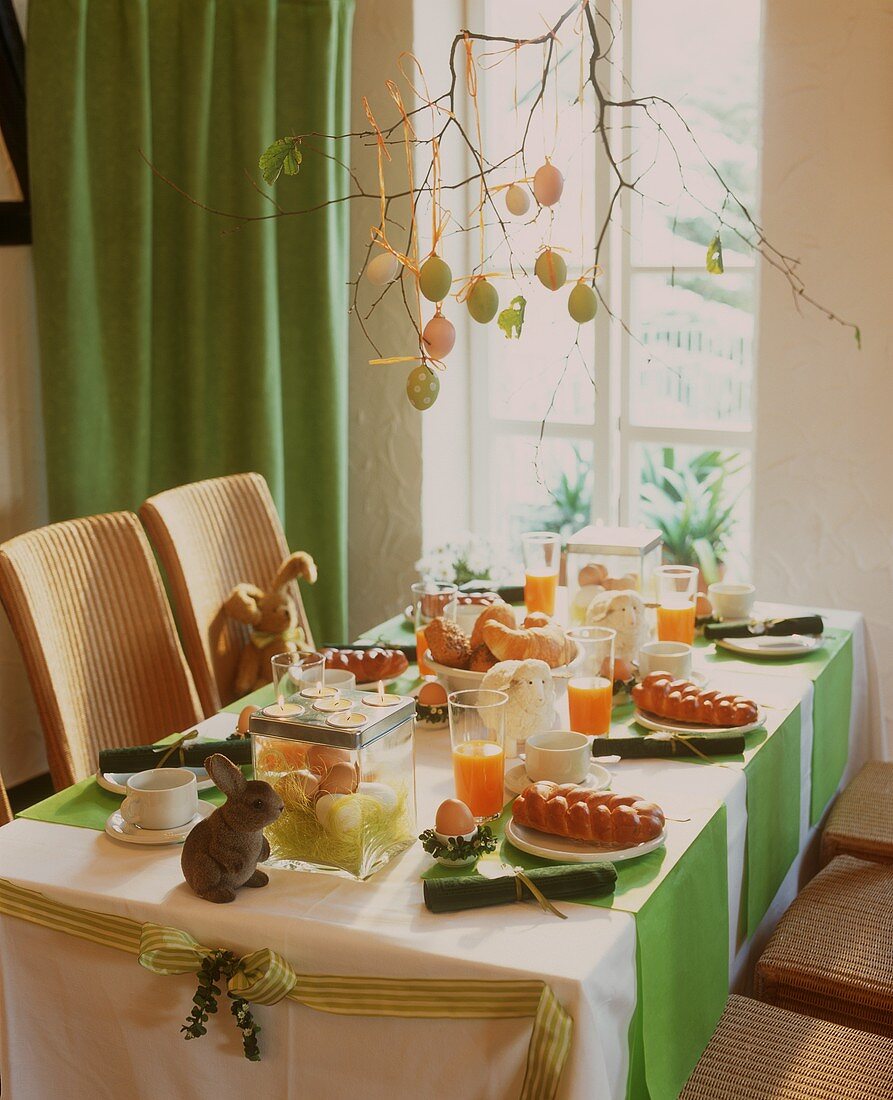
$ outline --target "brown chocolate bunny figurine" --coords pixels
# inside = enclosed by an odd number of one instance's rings
[[[181,867],[187,883],[198,896],[208,901],[223,903],[233,901],[240,886],[263,887],[270,881],[267,874],[257,868],[257,863],[269,857],[270,848],[262,830],[278,818],[283,809],[283,801],[268,783],[258,780],[247,780],[240,769],[222,754],[213,754],[204,761],[204,768],[228,799],[207,818],[196,824],[186,838],[181,857]]]

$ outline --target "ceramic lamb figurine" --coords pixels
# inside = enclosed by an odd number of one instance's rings
[[[615,646],[615,661],[634,662],[641,647],[648,639],[648,625],[645,605],[640,595],[632,590],[606,591],[597,595],[588,606],[586,613],[586,625],[606,627],[616,631]]]
[[[555,720],[555,693],[551,669],[545,661],[533,659],[520,661],[512,660],[498,663],[485,674],[481,684],[482,688],[503,691],[509,696],[506,706],[505,731],[505,758],[516,756],[519,743],[534,733],[552,728]]]

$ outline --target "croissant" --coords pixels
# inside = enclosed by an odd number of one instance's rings
[[[499,661],[537,659],[545,661],[552,669],[567,664],[574,656],[574,647],[567,641],[563,629],[546,615],[538,613],[526,617],[523,628],[511,628],[500,622],[491,620],[485,623],[482,631],[484,643]]]
[[[505,601],[498,601],[485,608],[478,616],[474,624],[470,640],[472,651],[484,644],[483,629],[487,622],[492,621],[500,622],[511,628],[516,627],[517,623],[514,611]]]
[[[622,796],[606,791],[597,792],[585,787],[568,784],[559,785],[547,782],[537,782],[526,788],[513,803],[513,820],[519,824],[543,832],[593,844],[603,848],[624,848],[643,843],[658,837],[664,828],[665,818],[660,807],[635,795]]]
[[[660,717],[710,726],[734,728],[752,723],[758,719],[758,708],[755,702],[739,695],[722,694],[716,691],[703,691],[687,680],[674,680],[668,673],[657,671],[650,674],[632,690],[632,699],[640,709]]]

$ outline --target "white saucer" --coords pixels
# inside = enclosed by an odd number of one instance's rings
[[[749,656],[769,659],[806,655],[824,646],[824,637],[820,635],[793,635],[785,637],[760,636],[756,637],[717,639],[715,644],[723,649]]]
[[[116,773],[103,773],[98,770],[95,777],[99,786],[113,793],[127,795],[126,785],[128,780],[138,772]],[[197,780],[197,791],[203,791],[215,786],[214,782],[203,767],[187,767],[187,769],[195,773]]]
[[[646,854],[662,846],[666,838],[666,825],[658,837],[630,848],[617,850],[594,847],[584,842],[540,832],[525,826],[520,826],[512,819],[506,824],[505,833],[508,840],[523,852],[546,859],[562,863],[579,863],[601,861],[620,862]]]
[[[706,686],[708,678],[706,673],[700,670],[692,669],[688,675],[678,678],[687,680],[692,683],[701,688]],[[639,669],[638,662],[632,662],[633,668],[635,672],[637,682],[641,682],[642,678],[639,674]]]
[[[765,724],[766,716],[762,709],[758,708],[758,716],[755,721],[739,726],[724,727],[695,723],[687,723],[657,716],[636,708],[634,712],[634,720],[643,727],[656,731],[666,731],[671,733],[690,734],[744,734],[760,728]]]
[[[198,811],[190,821],[176,828],[169,830],[152,830],[142,829],[135,825],[125,822],[119,810],[111,814],[106,823],[105,832],[115,839],[131,844],[155,846],[182,843],[195,825],[201,820],[210,816],[216,807],[210,803],[199,800]]]
[[[592,790],[600,790],[607,789],[611,786],[612,777],[608,769],[599,764],[591,763],[588,775],[577,785]],[[504,780],[506,788],[514,795],[520,794],[523,790],[534,782],[527,774],[524,762],[507,769]]]

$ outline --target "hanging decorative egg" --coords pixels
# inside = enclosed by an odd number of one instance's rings
[[[495,287],[484,278],[476,280],[468,294],[466,302],[469,313],[476,322],[483,324],[490,322],[495,316],[499,307],[499,296]]]
[[[559,253],[550,249],[545,249],[536,260],[535,273],[543,285],[552,291],[556,291],[565,285],[567,274],[566,262]]]
[[[456,338],[456,333],[453,324],[440,313],[436,313],[425,326],[422,336],[425,351],[430,358],[438,360],[443,359],[453,349]]]
[[[533,193],[540,205],[550,207],[556,204],[560,199],[563,191],[564,181],[562,173],[548,161],[535,172],[533,187]]]
[[[419,285],[421,292],[426,299],[432,302],[442,302],[449,294],[452,282],[452,273],[448,264],[440,256],[432,255],[425,261],[420,270],[419,279]]]
[[[530,193],[526,188],[518,184],[512,184],[507,190],[505,198],[506,207],[511,214],[515,216],[522,216],[527,213],[530,207]]]
[[[400,265],[396,257],[389,252],[384,251],[372,258],[366,266],[365,273],[367,280],[374,285],[383,286],[394,280],[398,274]]]
[[[438,397],[440,384],[437,374],[426,365],[422,364],[411,371],[407,379],[406,390],[408,398],[413,407],[420,411],[424,411],[432,406]]]
[[[595,317],[597,310],[597,296],[593,288],[585,282],[577,282],[571,291],[568,300],[568,311],[573,320],[580,324],[589,322]]]

